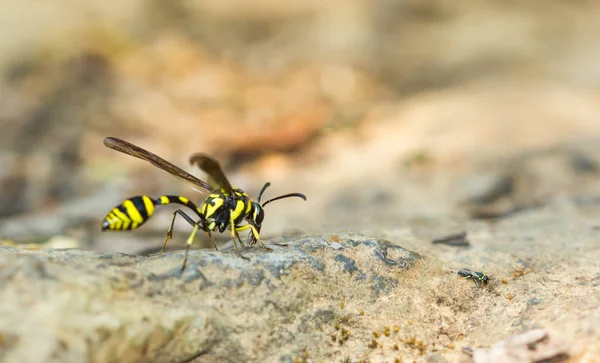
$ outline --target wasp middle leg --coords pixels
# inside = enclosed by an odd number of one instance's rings
[[[238,233],[238,230],[235,225],[234,211],[232,210],[230,213],[231,232],[231,236],[236,252],[237,255],[244,259],[249,261],[250,259],[247,257],[243,256],[237,246],[236,239],[240,242],[241,246],[244,246]]]
[[[174,211],[172,220],[162,247],[158,253],[146,255],[149,257],[158,256],[162,254],[165,250],[169,240],[171,240],[173,235],[174,225],[177,215],[180,215],[186,222],[192,226],[196,226],[197,222],[193,220],[193,219],[180,209],[176,209],[178,210]],[[216,249],[216,244],[215,247]]]

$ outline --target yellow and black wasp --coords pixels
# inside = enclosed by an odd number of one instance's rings
[[[113,230],[117,231],[137,229],[151,218],[157,205],[177,204],[183,205],[191,209],[199,218],[195,220],[180,209],[175,211],[163,245],[157,255],[163,253],[168,242],[172,237],[175,220],[178,214],[194,228],[187,241],[185,255],[182,267],[182,272],[185,268],[189,249],[199,228],[203,230],[210,239],[217,250],[219,250],[210,232],[230,230],[235,249],[238,250],[236,239],[244,246],[239,236],[239,232],[250,230],[248,244],[253,245],[258,241],[266,248],[260,241],[260,231],[264,216],[264,206],[273,201],[290,197],[299,197],[306,201],[306,195],[299,193],[291,193],[279,196],[260,204],[262,194],[271,183],[267,182],[262,188],[256,201],[250,199],[246,193],[240,189],[232,187],[222,170],[219,162],[207,155],[199,153],[193,154],[190,158],[190,164],[195,164],[209,175],[208,182],[203,181],[156,155],[148,151],[121,139],[110,137],[106,137],[103,142],[107,147],[149,162],[153,165],[200,188],[200,192],[207,192],[209,195],[199,208],[184,196],[164,195],[155,199],[145,195],[129,198],[111,210],[102,222],[102,231]]]
[[[458,271],[458,275],[466,279],[468,279],[472,280],[482,287],[488,284],[490,278],[482,272],[478,272],[470,270],[465,268]]]

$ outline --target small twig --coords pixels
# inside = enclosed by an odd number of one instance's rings
[[[456,233],[435,239],[431,241],[434,244],[444,244],[452,246],[469,246],[470,244],[467,238],[467,231]]]

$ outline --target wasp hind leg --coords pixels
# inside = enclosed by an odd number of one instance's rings
[[[172,238],[173,233],[174,225],[177,215],[179,215],[184,218],[185,221],[194,227],[197,223],[195,221],[181,210],[177,209],[173,214],[173,217],[164,242],[162,247],[160,251],[158,253],[146,255],[149,257],[155,257],[161,255],[165,250],[169,240],[173,239]]]

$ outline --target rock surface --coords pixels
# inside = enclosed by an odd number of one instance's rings
[[[256,362],[335,361],[452,361],[473,359],[462,351],[491,345],[509,335],[542,327],[554,338],[565,342],[561,357],[598,357],[600,336],[600,277],[598,265],[584,263],[591,259],[600,260],[596,239],[600,234],[600,228],[584,218],[571,217],[567,229],[558,214],[552,210],[494,224],[475,222],[465,225],[472,248],[459,248],[430,243],[432,235],[454,232],[456,227],[441,221],[387,230],[385,239],[345,233],[286,238],[282,241],[266,241],[272,252],[259,247],[243,249],[242,253],[250,261],[239,258],[233,251],[192,250],[186,270],[181,274],[182,251],[151,257],[95,252],[75,249],[28,251],[7,247],[0,248],[0,362]],[[482,270],[492,278],[484,287],[458,277],[455,270],[465,267]],[[540,246],[556,246],[555,240],[565,240],[560,250],[539,254]],[[517,224],[532,233],[523,236],[511,232]],[[479,249],[489,249],[485,261],[474,257]],[[565,269],[562,259],[570,259],[572,268]]]
[[[186,270],[181,274],[182,253],[166,254],[157,258],[116,254],[95,253],[76,249],[27,251],[4,247],[0,256],[2,319],[0,323],[3,351],[2,362],[111,362],[266,361],[293,361],[300,347],[306,346],[323,359],[331,356],[342,347],[327,342],[337,333],[336,323],[348,328],[359,320],[352,312],[359,308],[375,313],[371,306],[391,297],[422,257],[387,241],[347,235],[289,240],[287,246],[273,245],[271,254],[258,247],[242,252],[250,261],[239,258],[236,254],[213,251],[192,251]],[[346,300],[354,301],[344,310],[339,306]]]

